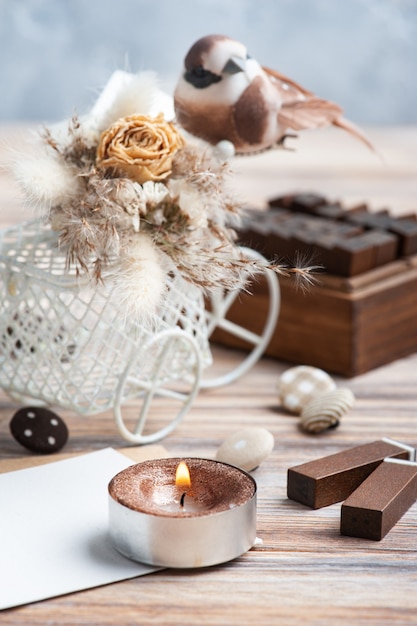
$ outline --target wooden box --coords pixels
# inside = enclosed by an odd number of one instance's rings
[[[280,279],[281,305],[277,327],[265,354],[296,364],[312,365],[346,377],[353,377],[417,351],[417,254],[385,265],[354,277],[346,278],[328,275],[320,277],[320,282],[306,294],[295,290],[291,279]],[[227,317],[255,332],[260,333],[268,303],[268,294],[265,280],[261,280],[252,286],[252,295],[238,297]],[[213,340],[232,347],[246,347],[243,341],[217,329]]]

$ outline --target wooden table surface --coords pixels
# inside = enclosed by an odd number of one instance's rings
[[[264,543],[232,562],[208,569],[181,571],[167,570],[119,583],[0,612],[0,625],[86,624],[143,625],[249,624],[374,625],[417,624],[417,503],[412,507],[380,543],[339,535],[340,503],[315,512],[286,498],[286,471],[290,466],[387,436],[417,446],[417,354],[353,379],[335,378],[338,384],[350,387],[357,397],[355,405],[337,429],[316,437],[304,434],[297,428],[297,418],[286,413],[279,405],[276,393],[277,377],[290,365],[264,358],[239,380],[225,387],[200,392],[191,409],[177,429],[162,441],[169,455],[213,457],[224,437],[244,426],[265,426],[276,438],[273,454],[254,472],[258,487],[257,533]],[[350,204],[365,200],[374,210],[387,207],[397,214],[417,211],[417,128],[367,129],[381,156],[377,158],[341,131],[308,132],[293,142],[298,152],[279,152],[238,160],[231,183],[243,200],[261,206],[267,197],[296,190],[321,192]],[[118,448],[126,445],[117,432],[111,412],[88,418],[61,410],[71,432],[65,453],[82,453],[110,446]],[[15,469],[34,460],[9,434],[9,420],[18,406],[2,394],[0,398],[0,459]],[[31,211],[22,207],[20,194],[7,171],[0,172],[0,226],[31,218]],[[0,127],[0,160],[4,164],[7,147],[21,145],[28,132],[25,128]],[[214,346],[214,371],[218,374],[237,362],[239,354]],[[155,400],[151,420],[156,427],[163,419],[163,406]],[[138,410],[133,404],[125,407],[128,416]]]

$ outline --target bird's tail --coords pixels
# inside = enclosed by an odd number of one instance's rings
[[[377,153],[376,149],[368,138],[356,125],[345,118],[339,117],[332,121],[333,125],[342,129],[348,132],[355,137],[364,143],[369,149],[375,153]]]

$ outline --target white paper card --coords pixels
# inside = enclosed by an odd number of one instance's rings
[[[107,538],[108,513],[107,486],[112,476],[133,463],[127,457],[112,448],[37,467],[0,474],[0,609],[7,608],[147,574],[158,569],[134,562],[118,554]]]

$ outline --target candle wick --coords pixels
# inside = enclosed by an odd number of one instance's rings
[[[184,492],[181,497],[180,500],[180,506],[183,507],[184,507],[184,502],[186,494],[186,492]]]

